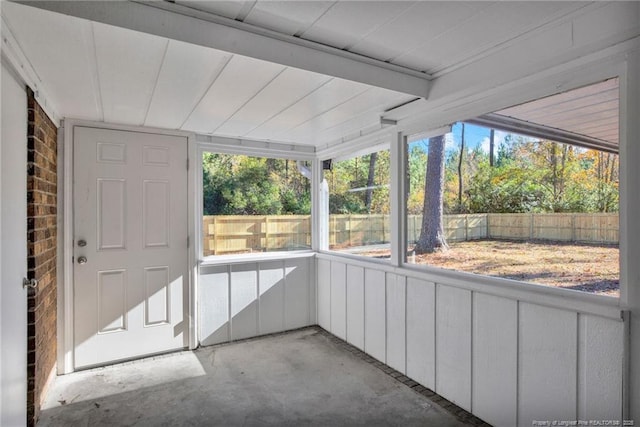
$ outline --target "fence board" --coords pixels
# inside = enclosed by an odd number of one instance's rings
[[[520,214],[464,214],[444,216],[444,229],[447,240],[451,242],[488,238],[518,240],[546,240],[606,244],[617,244],[619,237],[619,218],[617,213],[561,213],[539,214],[524,213]],[[307,215],[275,215],[271,216],[203,216],[203,243],[204,255],[292,250],[309,248],[311,244],[311,217]],[[356,214],[352,215],[329,215],[329,245],[333,249],[389,243],[390,239],[389,215],[377,215]],[[408,215],[407,220],[407,234],[410,245],[419,239],[422,220],[422,215]]]

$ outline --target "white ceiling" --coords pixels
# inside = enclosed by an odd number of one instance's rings
[[[190,44],[46,11],[18,4],[3,2],[2,13],[4,20],[41,80],[48,89],[50,98],[60,116],[124,124],[150,126],[231,137],[319,145],[331,143],[353,135],[380,128],[379,120],[385,111],[416,98],[406,94]],[[177,1],[175,8],[193,8],[277,32],[341,49],[426,73],[437,77],[462,66],[494,49],[562,17],[585,8],[585,2],[513,2],[295,1]]]
[[[614,78],[606,81],[547,97],[499,111],[498,114],[554,129],[560,129],[579,135],[586,136],[619,145],[619,78]]]

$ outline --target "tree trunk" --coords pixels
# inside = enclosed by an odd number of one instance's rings
[[[435,251],[448,249],[444,233],[443,220],[444,167],[445,149],[445,135],[430,138],[429,142],[427,163],[425,185],[425,193],[422,224],[420,237],[415,247],[416,254],[436,252]]]
[[[463,211],[462,206],[463,176],[462,171],[463,158],[465,146],[465,127],[464,123],[462,124],[461,143],[460,152],[458,162],[458,212],[460,213]]]
[[[494,154],[495,134],[495,130],[491,128],[490,132],[489,149],[489,161],[490,167],[494,167]]]
[[[372,153],[370,156],[368,176],[367,182],[367,186],[365,194],[365,206],[368,214],[371,212],[371,207],[373,194],[373,190],[375,175],[375,166],[377,158],[377,153]]]

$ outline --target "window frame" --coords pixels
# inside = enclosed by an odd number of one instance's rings
[[[316,156],[311,146],[300,146],[278,143],[269,143],[257,141],[232,139],[198,135],[197,140],[195,157],[196,168],[194,188],[196,192],[196,222],[195,226],[196,230],[195,247],[199,265],[203,266],[212,265],[243,263],[250,261],[258,262],[310,256],[314,255],[314,243],[318,238],[316,229],[313,225],[316,204],[312,195],[310,216],[312,224],[311,229],[311,247],[306,249],[243,254],[217,255],[204,255],[203,234],[203,226],[202,219],[204,215],[203,189],[203,167],[202,158],[204,153],[235,155],[244,155],[254,157],[308,161],[311,165],[312,180],[310,184],[313,192],[314,182],[313,178],[316,165]]]

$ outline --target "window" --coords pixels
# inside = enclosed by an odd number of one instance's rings
[[[331,169],[324,172],[324,177],[329,187],[329,246],[330,250],[357,255],[388,259],[390,247],[389,194],[390,153],[388,149],[360,156],[333,161]]]
[[[203,186],[203,255],[227,255],[310,249],[311,245],[311,201],[309,176],[310,178],[309,164],[292,160],[204,152],[202,156]]]
[[[406,203],[407,241],[407,263],[431,266],[610,296],[619,296],[619,234],[618,227],[619,193],[617,78],[563,94],[561,98],[548,97],[466,122],[455,123],[448,134],[407,142],[408,186]]]

